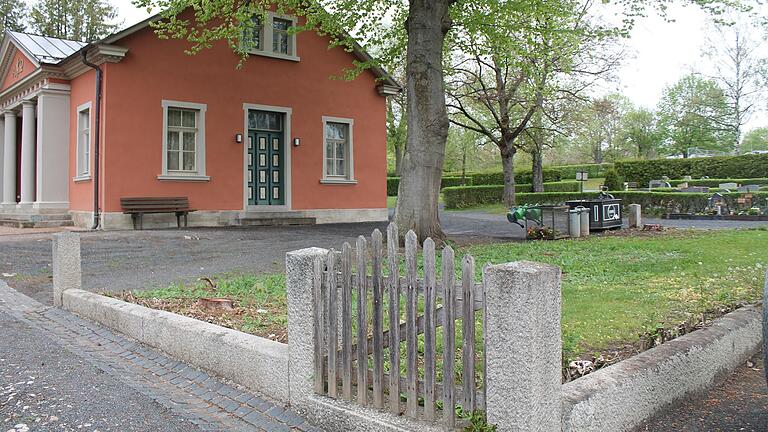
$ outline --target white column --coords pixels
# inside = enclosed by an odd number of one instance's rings
[[[4,168],[3,164],[4,150],[4,133],[5,121],[4,116],[0,115],[0,203],[2,202],[3,180],[4,182],[3,176],[3,172]]]
[[[4,135],[3,162],[3,195],[2,204],[5,206],[16,205],[16,114],[12,111],[5,111],[4,116],[5,120]]]
[[[43,90],[38,94],[37,105],[37,135],[36,190],[34,208],[41,213],[57,213],[66,212],[69,207],[68,189],[71,178],[69,173],[70,119],[70,96],[68,91]]]
[[[22,134],[21,157],[21,197],[20,204],[25,205],[34,203],[35,183],[35,143],[36,139],[35,128],[36,123],[35,114],[36,109],[34,101],[24,101],[22,104]]]

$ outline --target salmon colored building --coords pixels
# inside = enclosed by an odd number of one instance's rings
[[[372,68],[353,80],[334,79],[357,60],[369,59],[362,50],[328,49],[328,38],[309,32],[294,34],[285,30],[296,23],[296,17],[270,14],[268,21],[254,29],[254,48],[238,70],[239,57],[223,42],[194,56],[185,54],[185,41],[159,40],[146,21],[91,45],[7,31],[0,47],[0,182],[2,194],[0,221],[27,226],[66,225],[92,227],[97,220],[103,229],[132,228],[132,218],[122,209],[121,198],[150,197],[187,197],[194,212],[189,214],[189,225],[216,226],[302,219],[321,223],[386,220],[386,97],[401,91],[397,83],[381,69]],[[175,214],[146,215],[144,226],[176,226]]]

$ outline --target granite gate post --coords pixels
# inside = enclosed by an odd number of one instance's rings
[[[488,423],[497,425],[499,431],[528,431],[559,432],[561,428],[561,381],[562,377],[561,306],[561,271],[557,267],[536,263],[522,261],[486,267],[484,274],[486,297],[487,413]]]
[[[629,228],[642,228],[642,208],[640,204],[629,204]]]
[[[70,289],[82,289],[81,258],[80,235],[72,232],[59,233],[54,234],[52,243],[53,273],[53,302],[55,307],[62,307],[62,296],[64,291]]]
[[[289,400],[291,405],[301,407],[302,402],[314,394],[314,359],[315,347],[313,286],[314,282],[314,263],[317,258],[325,259],[329,250],[318,248],[308,248],[287,253],[286,258],[286,280],[288,311],[289,379]]]

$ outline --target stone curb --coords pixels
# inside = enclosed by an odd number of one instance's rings
[[[77,289],[70,289],[63,292],[63,308],[121,333],[144,344],[158,349],[177,359],[254,390],[270,396],[283,403],[288,403],[288,345],[172,313],[153,309]]]
[[[762,328],[761,307],[747,306],[715,320],[711,326],[688,334],[628,359],[563,385],[563,431],[631,431],[643,422],[678,401],[704,391],[736,369],[758,351],[762,342]]]

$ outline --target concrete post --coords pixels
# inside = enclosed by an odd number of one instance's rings
[[[20,204],[27,205],[34,203],[35,181],[35,147],[36,135],[35,131],[36,127],[36,106],[34,101],[24,101],[22,104],[22,136],[21,159],[21,195]]]
[[[58,307],[62,307],[62,296],[64,291],[70,289],[81,289],[82,285],[81,259],[80,237],[77,233],[66,232],[54,234],[52,250],[53,256],[53,288],[54,306]]]
[[[642,218],[641,213],[642,209],[640,204],[629,204],[629,228],[642,228]]]
[[[581,208],[580,219],[580,232],[582,237],[588,237],[590,234],[590,215],[591,211],[587,208]]]
[[[561,329],[561,271],[557,267],[524,261],[486,267],[485,273],[487,326],[486,332],[487,380],[487,415],[489,424],[496,424],[499,431],[561,431],[561,366],[562,356]]]
[[[569,211],[568,215],[569,219],[568,227],[569,225],[569,236],[573,238],[578,238],[581,234],[581,230],[580,223],[581,219],[579,210],[574,209]]]
[[[11,206],[15,207],[16,203],[16,116],[15,112],[9,110],[4,112],[4,134],[3,163],[4,167],[3,172],[3,191],[2,204],[5,206]]]
[[[763,305],[763,346],[764,364],[768,364],[768,306],[764,300]],[[768,269],[766,269],[764,287],[764,299],[766,299],[768,299]],[[768,369],[764,368],[764,373],[767,381],[768,379]]]
[[[314,375],[314,353],[315,347],[313,313],[313,271],[314,260],[319,257],[323,258],[327,256],[328,250],[319,248],[309,248],[290,252],[286,256],[286,281],[288,312],[289,372],[289,400],[292,405],[301,408],[302,402],[314,393],[313,381]]]

